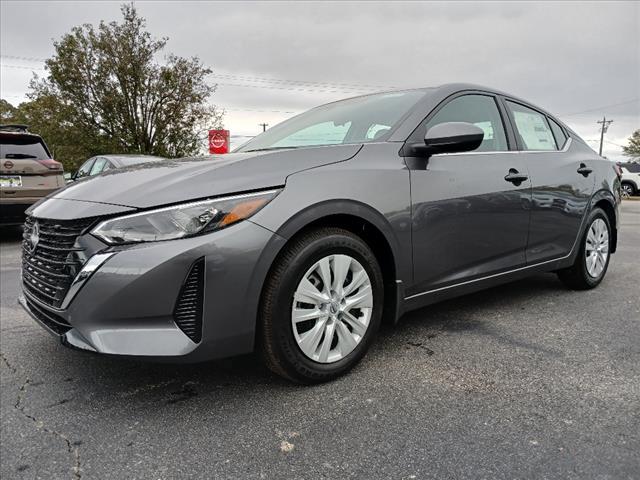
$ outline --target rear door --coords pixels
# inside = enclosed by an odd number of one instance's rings
[[[519,267],[524,266],[529,220],[530,187],[526,166],[519,153],[509,150],[514,138],[506,127],[505,112],[500,109],[495,96],[482,93],[465,93],[451,98],[440,106],[412,135],[410,142],[423,141],[426,130],[435,125],[446,122],[467,122],[479,126],[486,133],[482,144],[476,151],[453,154],[437,154],[427,158],[405,158],[410,171],[412,206],[412,230],[415,285],[410,294],[432,290]]]
[[[592,160],[579,151],[571,148],[571,139],[560,125],[551,118],[529,106],[506,98],[505,104],[517,138],[517,145],[525,162],[532,184],[532,198],[530,232],[526,250],[527,264],[533,264],[565,256],[570,253],[576,240],[594,188],[595,175],[592,171]]]

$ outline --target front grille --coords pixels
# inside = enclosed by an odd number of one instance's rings
[[[174,313],[174,321],[183,332],[192,340],[196,343],[200,342],[202,335],[203,291],[204,293],[204,260],[202,257],[193,264],[182,287],[175,306]]]
[[[30,216],[25,220],[22,248],[23,248],[22,265],[23,285],[26,292],[44,304],[56,308],[60,307],[73,280],[84,264],[86,260],[83,250],[76,242],[77,238],[93,223],[95,219],[65,220],[34,219]],[[32,249],[32,234],[37,220],[39,231],[39,237],[35,249]]]
[[[44,325],[58,335],[62,335],[71,329],[71,326],[62,318],[38,306],[38,305],[26,298],[26,303],[31,313]]]

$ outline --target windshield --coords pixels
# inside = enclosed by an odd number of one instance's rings
[[[238,152],[246,152],[259,150],[343,144],[361,143],[384,140],[402,117],[427,93],[423,89],[409,91],[375,94],[340,101],[315,108],[279,124],[251,140],[236,150]]]
[[[33,159],[42,160],[49,159],[50,156],[39,138],[32,136],[8,135],[2,135],[0,138],[0,158],[13,159]]]

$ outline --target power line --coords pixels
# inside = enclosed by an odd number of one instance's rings
[[[5,58],[35,62],[45,62],[46,60],[47,59],[36,57],[30,57],[11,55],[1,54],[0,57]]]
[[[590,109],[572,113],[567,114],[557,115],[560,117],[564,117],[578,115],[584,113],[588,113],[596,111],[601,111],[605,109],[625,105],[636,102],[640,101],[640,97],[632,99],[613,104],[606,105],[598,107],[595,107]]]
[[[352,83],[346,83],[299,80],[272,78],[257,76],[253,76],[238,74],[219,74],[213,73],[209,75],[216,78],[258,83],[265,83],[283,85],[294,85],[345,90],[352,90],[367,91],[379,89],[394,89],[399,87],[384,85],[375,85]],[[46,62],[44,58],[1,54],[0,57],[16,60],[22,60],[32,62]],[[34,67],[3,64],[11,68],[19,68],[30,69]]]
[[[12,65],[8,64],[0,63],[0,67],[7,68],[24,69],[34,71],[43,71],[46,69],[39,67],[33,67],[17,65]]]
[[[259,83],[284,84],[291,84],[303,86],[336,88],[354,90],[362,90],[391,89],[400,88],[395,86],[381,85],[373,85],[350,83],[343,83],[316,81],[312,81],[296,80],[249,76],[230,74],[210,74],[210,76],[217,78],[236,80]]]

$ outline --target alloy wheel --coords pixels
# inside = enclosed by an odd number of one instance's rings
[[[602,273],[606,265],[609,252],[609,233],[607,225],[602,218],[596,218],[589,228],[585,245],[585,259],[587,271],[590,276],[597,279]]]
[[[291,321],[294,337],[301,351],[311,360],[321,363],[334,363],[344,358],[355,349],[365,335],[370,324],[373,308],[373,295],[371,281],[365,269],[356,259],[344,254],[328,255],[318,261],[303,275],[294,294]]]

